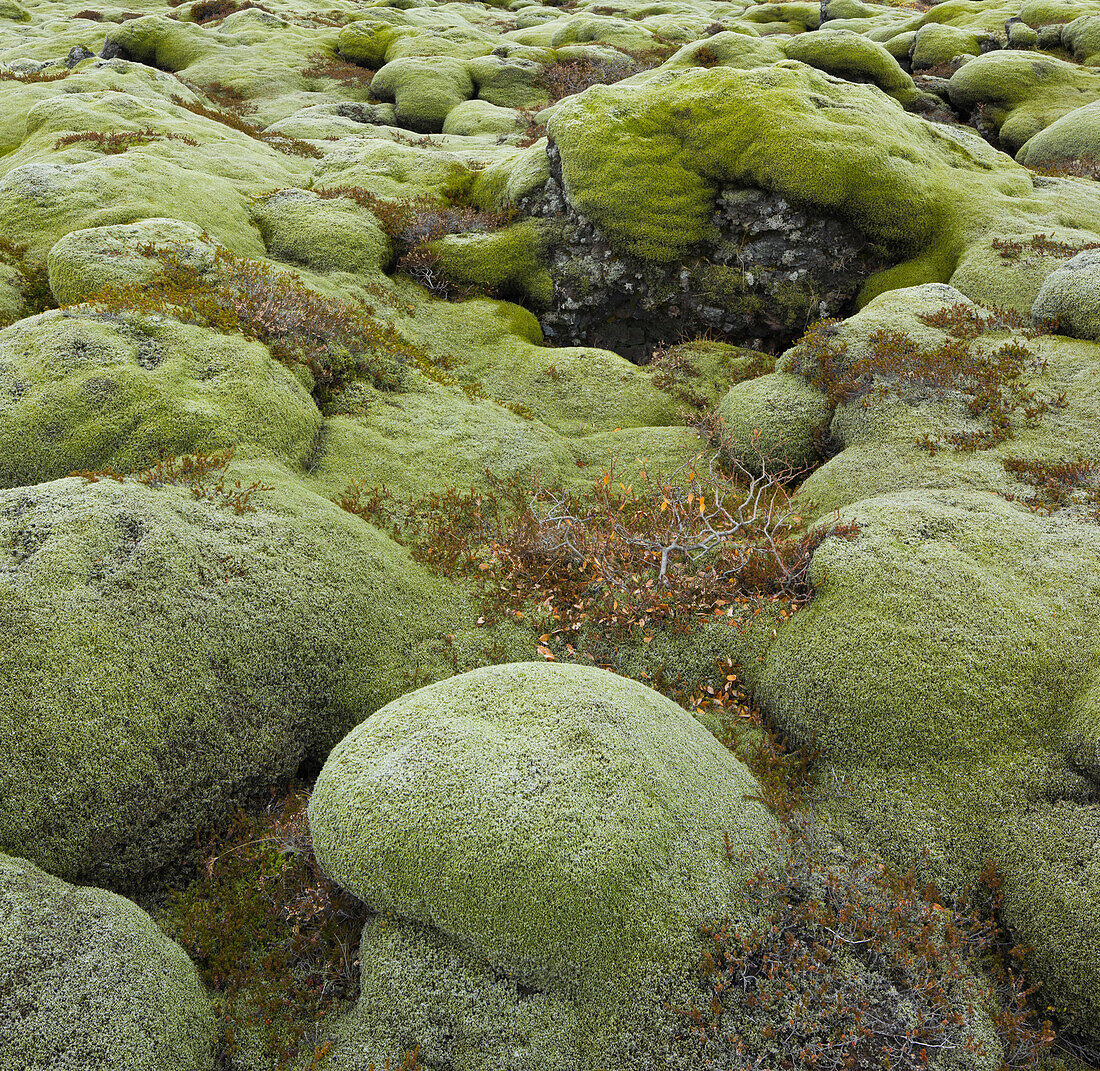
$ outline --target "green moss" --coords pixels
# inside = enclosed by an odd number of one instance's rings
[[[913,81],[900,67],[896,59],[882,46],[853,31],[825,28],[811,33],[797,35],[782,42],[782,48],[788,58],[800,61],[840,77],[872,81],[887,93],[900,99],[914,95],[916,91]]]
[[[762,465],[773,472],[789,469],[798,471],[806,468],[819,458],[820,444],[832,414],[832,408],[827,397],[800,377],[789,373],[775,373],[756,377],[732,387],[719,404],[717,412],[722,421],[724,451],[753,471],[759,471]]]
[[[328,875],[372,906],[434,927],[538,988],[576,987],[595,996],[617,977],[677,955],[706,916],[736,909],[741,884],[750,871],[737,852],[758,852],[757,866],[770,854],[773,820],[764,808],[741,797],[758,788],[748,770],[677,705],[637,683],[591,667],[528,663],[476,670],[412,693],[378,712],[331,752],[309,803],[316,856]],[[414,797],[387,789],[388,778],[405,775],[430,786]],[[734,847],[732,865],[723,846],[725,833]],[[429,840],[414,831],[432,828]]]
[[[440,266],[450,280],[464,286],[487,289],[505,296],[526,300],[537,306],[549,305],[553,296],[553,283],[547,269],[544,255],[546,247],[545,227],[534,221],[523,221],[496,232],[448,235],[427,245],[438,259]]]
[[[599,223],[629,252],[666,262],[706,236],[717,184],[748,182],[844,216],[899,253],[913,255],[940,236],[970,224],[977,208],[998,190],[1029,192],[1027,175],[991,163],[988,150],[974,148],[909,115],[875,89],[838,83],[803,65],[783,65],[747,71],[723,68],[684,71],[671,82],[658,75],[644,85],[595,88],[563,104],[551,118],[547,130],[561,151],[567,192],[576,206]]]
[[[955,106],[969,111],[978,105],[983,105],[987,117],[998,129],[999,137],[1010,152],[1016,152],[1033,136],[1063,116],[1100,95],[1100,74],[1053,57],[1007,50],[988,53],[964,65],[951,78],[948,89],[951,101]]]
[[[4,1040],[0,1058],[1,1071],[18,1071],[47,1066],[63,1071],[80,1071],[93,1066],[104,1071],[163,1071],[213,1071],[217,1028],[197,971],[180,947],[163,936],[147,913],[117,894],[97,888],[74,887],[20,859],[0,854],[0,1027]]]
[[[398,124],[420,132],[441,131],[448,114],[456,105],[473,97],[476,91],[466,63],[443,56],[434,56],[430,58],[408,57],[398,58],[388,63],[378,71],[371,83],[371,94],[377,99],[394,102]]]
[[[74,471],[111,467],[124,473],[153,463],[160,453],[210,452],[241,442],[254,443],[290,465],[305,455],[322,422],[314,402],[296,378],[258,343],[162,319],[113,319],[52,313],[22,322],[0,336],[0,375],[10,386],[0,401],[6,444],[0,464],[0,485],[32,485],[64,477]]]
[[[760,704],[795,741],[815,742],[823,801],[833,825],[857,844],[869,844],[898,862],[911,861],[928,848],[930,873],[950,887],[973,879],[986,857],[996,859],[1004,874],[1007,917],[1022,941],[1043,945],[1037,975],[1072,1008],[1081,1027],[1097,1036],[1095,975],[1079,969],[1081,951],[1095,942],[1093,917],[1086,910],[1059,915],[1055,903],[1041,900],[1038,889],[1060,887],[1052,872],[1073,873],[1073,852],[1055,846],[1059,835],[1030,818],[1052,770],[1061,767],[1068,713],[1090,663],[1096,612],[1076,597],[1081,582],[1093,583],[1100,528],[1070,521],[1056,527],[989,492],[957,490],[904,491],[865,500],[844,510],[860,524],[859,539],[826,541],[815,556],[811,575],[818,592],[813,602],[783,628],[761,664],[749,667]],[[1077,876],[1085,897],[1095,897],[1095,877]],[[1051,878],[1035,873],[1039,858],[1051,858]]]
[[[125,889],[178,864],[199,831],[223,820],[232,808],[292,774],[307,755],[322,756],[354,724],[407,688],[400,669],[423,680],[447,675],[500,640],[507,659],[526,649],[517,634],[473,628],[476,610],[460,590],[427,574],[383,534],[315,493],[284,467],[242,448],[225,478],[271,485],[251,498],[255,511],[240,515],[193,496],[187,486],[146,487],[135,482],[65,480],[0,493],[0,545],[11,566],[0,578],[0,625],[6,638],[0,670],[11,684],[0,696],[4,797],[11,803],[0,818],[0,845],[62,876],[82,875]]]

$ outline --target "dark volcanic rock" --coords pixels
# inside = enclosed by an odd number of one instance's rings
[[[718,192],[712,223],[712,240],[673,264],[659,264],[620,252],[600,229],[574,209],[563,190],[559,152],[550,144],[551,179],[522,209],[532,215],[562,221],[561,238],[550,251],[550,271],[554,284],[553,306],[539,314],[547,340],[559,345],[588,344],[612,349],[639,363],[645,363],[656,346],[706,334],[753,347],[782,346],[817,319],[845,315],[867,275],[887,264],[882,252],[852,226],[759,188],[726,186]]]

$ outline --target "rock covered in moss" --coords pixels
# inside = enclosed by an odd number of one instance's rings
[[[331,752],[310,800],[310,820],[317,857],[330,877],[378,909],[426,923],[479,950],[489,961],[543,984],[591,984],[610,964],[673,949],[697,920],[735,904],[744,871],[727,858],[722,833],[728,833],[735,852],[766,849],[773,822],[762,807],[741,797],[756,790],[751,774],[680,708],[641,684],[581,666],[527,663],[474,670],[409,694],[362,723]]]
[[[147,914],[129,900],[103,889],[71,886],[23,860],[0,854],[0,1065],[0,1071],[88,1071],[213,1071],[218,1029],[196,969],[181,948],[162,934]]]
[[[1100,249],[1089,249],[1075,255],[1055,270],[1046,278],[1031,310],[1033,319],[1038,323],[1052,324],[1059,334],[1100,342]]]
[[[307,755],[321,755],[361,717],[392,699],[401,690],[399,665],[438,677],[452,664],[444,645],[459,658],[479,658],[484,633],[472,626],[476,614],[459,591],[427,573],[379,531],[314,493],[283,466],[259,459],[233,462],[218,493],[219,470],[200,480],[168,476],[161,487],[104,477],[89,485],[75,478],[0,493],[0,629],[5,637],[0,672],[9,685],[0,692],[0,794],[9,802],[0,815],[0,846],[66,877],[84,876],[125,890],[176,864],[197,835],[267,786],[292,775]],[[239,497],[254,482],[267,488]]]
[[[51,292],[59,305],[76,304],[87,299],[105,287],[144,286],[163,278],[169,264],[204,276],[214,271],[219,244],[198,226],[169,218],[152,218],[133,223],[80,229],[69,232],[51,248],[47,258]]]
[[[375,908],[432,931],[534,990],[593,1002],[593,1021],[580,1029],[589,1049],[614,1017],[623,990],[660,964],[672,968],[689,960],[697,926],[708,918],[742,911],[741,889],[753,867],[741,853],[769,859],[773,819],[752,796],[758,788],[747,768],[679,707],[644,686],[600,670],[565,664],[524,663],[474,670],[404,696],[362,723],[332,751],[319,777],[308,807],[315,853],[327,874]],[[492,1052],[481,1051],[476,1066],[491,1062]]]

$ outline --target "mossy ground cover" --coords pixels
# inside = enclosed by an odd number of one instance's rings
[[[1097,523],[1096,344],[1025,322],[1049,275],[1100,240],[1092,116],[1098,91],[1088,2],[636,4],[324,5],[219,1],[116,8],[0,3],[0,446],[5,794],[11,801],[0,844],[66,878],[95,880],[144,898],[196,963],[222,1023],[218,1071],[339,1068],[353,1050],[376,1064],[503,1068],[538,1008],[554,1024],[526,1067],[587,1060],[574,1006],[469,962],[436,932],[364,912],[319,871],[293,775],[311,778],[341,735],[400,694],[465,669],[524,659],[582,662],[635,678],[680,704],[749,765],[782,829],[783,867],[746,878],[763,923],[699,933],[700,966],[660,1023],[683,1066],[1067,1068],[1096,1064],[1095,871],[1087,857],[1096,796],[1093,593]],[[537,315],[560,300],[549,265],[569,212],[595,228],[594,244],[672,267],[710,242],[717,189],[754,187],[860,228],[892,266],[868,279],[852,315],[812,330],[786,356],[738,348],[746,339],[671,339],[645,368],[593,346],[548,345]],[[374,999],[438,1004],[402,1023],[351,1003],[361,978]],[[464,1053],[439,1040],[464,1018],[472,1024]],[[951,283],[950,300],[906,287]],[[375,960],[355,963],[360,926]],[[458,980],[480,998],[448,1003]]]

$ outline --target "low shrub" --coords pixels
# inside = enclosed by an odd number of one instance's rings
[[[1046,363],[1018,336],[988,353],[972,344],[985,333],[1013,330],[1027,340],[1037,334],[1023,318],[1010,310],[977,308],[961,303],[920,317],[923,322],[944,331],[949,337],[938,347],[927,351],[905,332],[880,329],[871,336],[868,355],[853,359],[833,320],[821,321],[810,328],[799,342],[792,368],[828,396],[831,404],[839,405],[876,391],[881,395],[928,391],[940,399],[953,392],[968,398],[967,413],[988,423],[986,430],[951,434],[946,441],[958,451],[985,449],[1011,438],[1016,414],[1033,421],[1051,408],[1065,405],[1065,395],[1043,397],[1024,379],[1026,371],[1041,375]],[[932,454],[942,445],[926,436],[918,443]]]
[[[825,864],[811,821],[804,815],[790,815],[783,834],[783,865],[774,871],[758,870],[748,886],[749,901],[760,912],[757,921],[735,925],[728,922],[703,931],[710,946],[700,964],[702,1007],[683,1008],[687,1030],[698,1038],[705,1065],[732,1069],[770,1067],[800,1071],[923,1071],[943,1052],[982,1051],[983,1041],[972,1029],[976,1007],[985,1006],[1002,1049],[1002,1068],[1036,1068],[1056,1038],[1050,1022],[1034,1020],[1018,962],[1025,955],[1006,934],[1000,916],[1001,878],[988,863],[977,885],[948,899],[932,884],[923,885],[912,867],[903,875],[865,859]],[[971,968],[982,966],[989,984],[976,983]]]
[[[125,475],[109,468],[96,471],[77,471],[68,473],[70,477],[81,477],[85,484],[108,478],[120,483],[129,478],[150,487],[173,486],[187,484],[195,498],[229,506],[239,515],[256,509],[248,501],[256,490],[275,489],[256,480],[246,488],[237,479],[229,489],[223,474],[213,486],[207,486],[205,479],[216,472],[224,472],[232,458],[233,448],[218,453],[208,454],[200,453],[170,457],[161,457],[154,465]]]
[[[157,132],[149,128],[137,131],[122,131],[112,132],[84,131],[71,133],[58,138],[54,145],[55,150],[75,144],[86,144],[106,155],[123,153],[131,147],[148,144],[160,140],[177,140],[191,146],[197,146],[198,142],[189,136],[171,133]]]
[[[406,364],[419,350],[399,335],[394,326],[377,320],[372,307],[324,298],[304,284],[298,274],[277,272],[265,262],[240,258],[219,247],[212,272],[204,276],[161,247],[148,243],[135,248],[138,253],[161,260],[162,271],[154,280],[126,286],[109,286],[92,295],[79,306],[104,314],[140,313],[167,314],[176,319],[257,339],[269,347],[274,358],[291,367],[298,363],[308,368],[315,381],[314,396],[322,406],[352,378],[363,377],[380,389],[393,390],[403,383]]]

